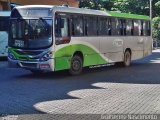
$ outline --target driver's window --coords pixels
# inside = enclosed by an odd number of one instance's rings
[[[66,18],[61,18],[61,31],[62,37],[68,37],[69,33],[68,35],[68,19]]]
[[[68,37],[69,35],[69,21],[67,17],[63,16],[60,16],[60,15],[56,17],[55,24],[55,36],[58,37],[63,37],[61,38],[65,37]]]

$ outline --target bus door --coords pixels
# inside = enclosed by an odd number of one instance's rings
[[[68,69],[70,68],[70,60],[71,54],[67,54],[70,53],[70,47],[64,47],[67,46],[70,41],[71,37],[70,39],[70,27],[69,16],[65,14],[61,13],[57,14],[56,13],[55,22],[55,52],[56,50],[55,59],[55,70],[59,70]]]

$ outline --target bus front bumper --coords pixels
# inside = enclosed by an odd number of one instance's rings
[[[10,68],[22,68],[31,70],[35,70],[50,71],[54,71],[54,59],[49,59],[48,61],[40,62],[31,62],[25,61],[13,60],[9,58],[8,59],[8,64]]]

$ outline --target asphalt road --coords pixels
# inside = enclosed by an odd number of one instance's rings
[[[125,68],[118,67],[112,66],[100,68],[88,69],[84,70],[83,74],[76,76],[71,76],[66,72],[47,73],[39,75],[34,75],[29,71],[21,69],[15,69],[7,67],[7,62],[3,61],[0,61],[0,115],[18,115],[31,114],[52,113],[60,113],[59,109],[64,110],[67,105],[65,105],[67,102],[66,100],[70,100],[83,99],[82,97],[87,96],[86,101],[80,102],[76,101],[76,106],[79,102],[78,108],[79,107],[85,108],[84,112],[90,109],[86,106],[89,102],[87,99],[92,101],[92,96],[94,96],[93,98],[101,100],[102,104],[105,99],[99,99],[99,97],[107,97],[109,94],[110,104],[110,109],[112,109],[119,105],[113,104],[112,101],[119,101],[116,93],[120,90],[120,94],[125,93],[130,88],[126,86],[131,85],[131,91],[134,91],[135,96],[141,93],[135,95],[135,93],[142,92],[148,92],[139,97],[146,100],[146,97],[150,97],[153,99],[148,99],[148,101],[154,102],[155,107],[155,99],[158,105],[160,102],[160,98],[155,97],[157,96],[160,97],[160,51],[156,50],[152,55],[143,59],[136,61],[132,63],[131,67]],[[128,95],[133,96],[128,92],[120,102],[125,103],[125,99]],[[74,111],[74,107],[71,106],[74,104],[70,104],[67,109],[71,109]],[[100,106],[95,106],[98,104],[92,104],[92,108],[100,108]],[[48,105],[53,107],[48,108],[54,111],[49,112],[45,109],[47,109]],[[64,105],[60,108],[56,110],[57,105]],[[82,90],[88,90],[89,88],[93,92],[87,92]],[[104,92],[103,89],[108,89],[109,93]],[[77,113],[81,113],[82,109],[78,109]],[[160,111],[160,107],[155,109],[159,112]],[[78,93],[71,91],[81,91]],[[94,91],[98,89],[103,91]],[[158,91],[155,94],[154,89]],[[128,105],[132,103],[133,102],[128,102]],[[143,105],[146,102],[143,100]],[[50,101],[49,104],[45,102]],[[151,96],[146,96],[150,94]],[[101,96],[98,95],[101,93]],[[125,110],[130,109],[126,108]],[[71,110],[68,112],[71,113]],[[91,97],[87,97],[91,95]],[[64,101],[60,103],[60,101]],[[153,113],[154,111],[150,112]]]

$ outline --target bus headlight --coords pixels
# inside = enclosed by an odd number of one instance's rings
[[[52,58],[52,54],[53,56],[52,52],[49,52],[45,54],[41,57],[40,61],[47,61]]]
[[[15,56],[12,54],[14,53],[8,52],[8,58],[13,59],[11,60],[16,60]]]

